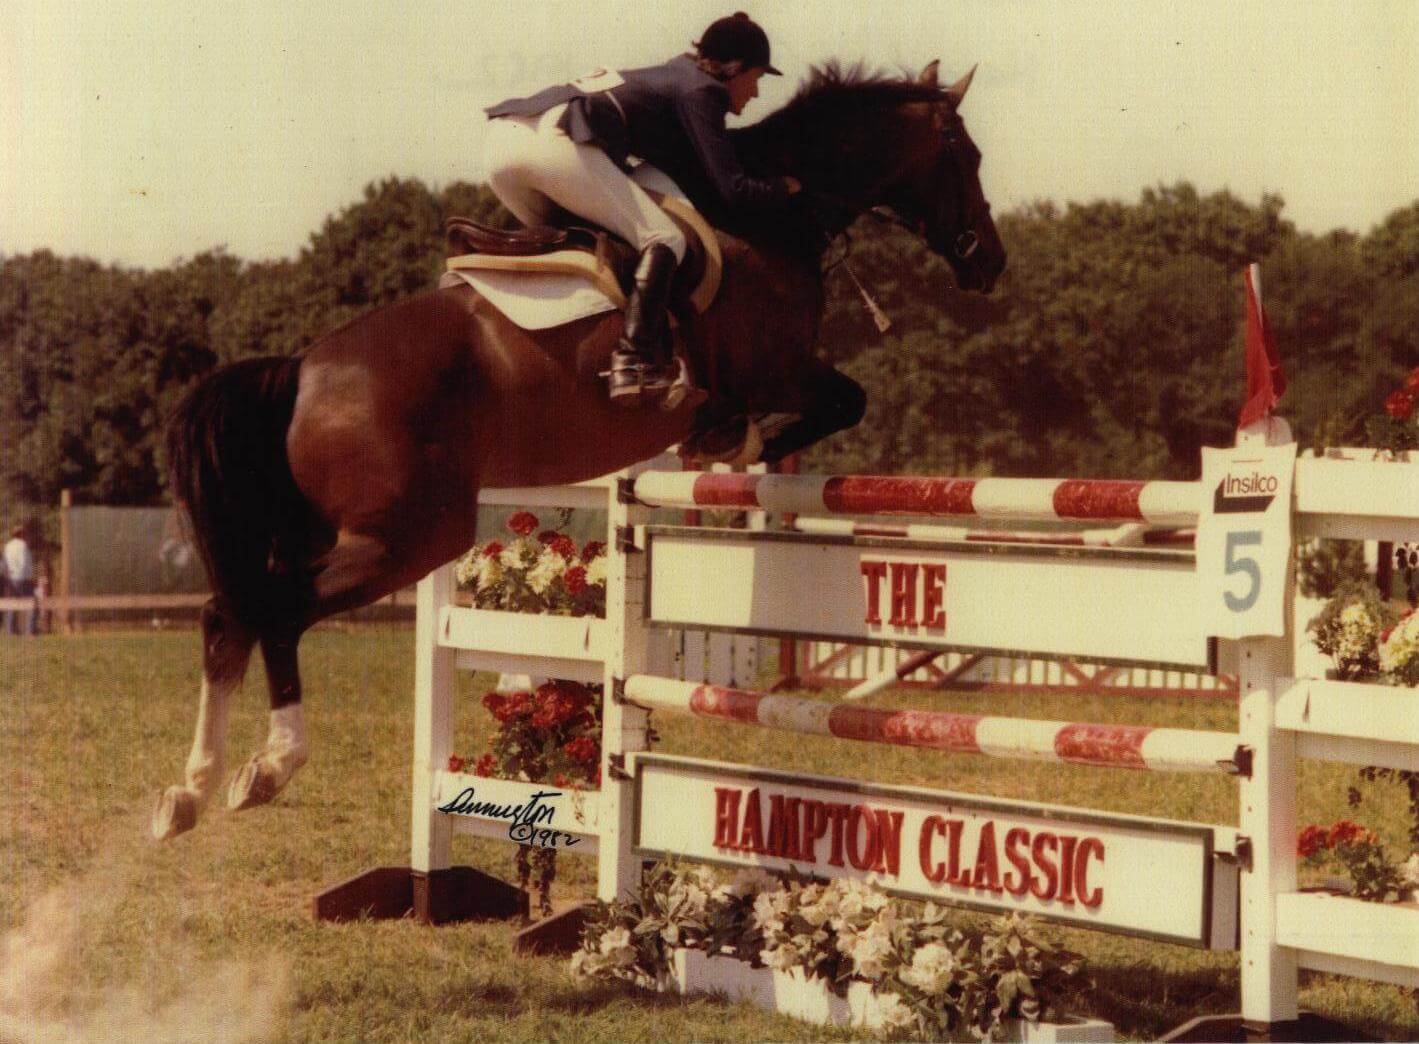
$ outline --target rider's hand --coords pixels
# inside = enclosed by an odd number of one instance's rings
[[[801,191],[802,185],[799,180],[791,176],[784,176],[782,179],[790,196],[794,195]]]

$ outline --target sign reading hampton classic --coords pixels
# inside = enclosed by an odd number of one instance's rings
[[[900,895],[989,909],[1021,910],[1064,922],[1206,946],[1213,941],[1213,832],[1207,827],[901,787],[869,786],[825,777],[796,776],[686,758],[641,754],[634,758],[637,797],[636,848],[643,855],[678,853],[692,859],[804,872],[821,877],[861,877]]]
[[[1147,549],[1049,548],[735,531],[686,531],[668,527],[648,528],[649,621],[657,625],[912,646],[1024,652],[1105,662],[1118,659],[1210,671],[1213,651],[1196,615],[1199,585],[1191,554]],[[1155,626],[1159,606],[1177,606],[1168,626]]]

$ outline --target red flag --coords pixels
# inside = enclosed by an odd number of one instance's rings
[[[1260,300],[1260,270],[1258,264],[1252,263],[1244,272],[1246,292],[1246,350],[1247,398],[1239,415],[1238,428],[1242,429],[1268,416],[1286,388],[1286,381],[1277,350]]]

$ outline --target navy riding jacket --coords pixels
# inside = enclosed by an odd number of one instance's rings
[[[620,84],[600,91],[596,79],[551,87],[525,98],[507,100],[485,110],[490,118],[512,115],[535,116],[565,102],[569,104],[558,125],[574,142],[598,145],[623,169],[629,169],[627,157],[633,155],[656,166],[670,176],[712,222],[723,223],[752,211],[785,203],[790,194],[782,181],[756,179],[746,174],[726,130],[725,119],[730,107],[730,93],[723,83],[699,69],[691,55],[680,55],[661,65],[619,72]]]

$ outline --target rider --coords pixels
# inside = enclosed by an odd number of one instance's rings
[[[657,66],[618,72],[600,71],[573,83],[548,88],[528,98],[507,100],[486,110],[491,120],[486,147],[489,184],[502,203],[525,225],[550,224],[559,208],[593,221],[629,241],[641,254],[618,348],[611,354],[610,397],[619,404],[638,405],[644,391],[668,388],[676,373],[667,345],[666,311],[673,275],[687,248],[684,236],[673,220],[628,176],[630,155],[650,163],[668,174],[712,221],[781,205],[802,186],[793,178],[761,180],[746,175],[725,128],[726,113],[740,114],[757,93],[762,74],[782,75],[771,63],[768,36],[741,11],[711,23],[694,50]]]

